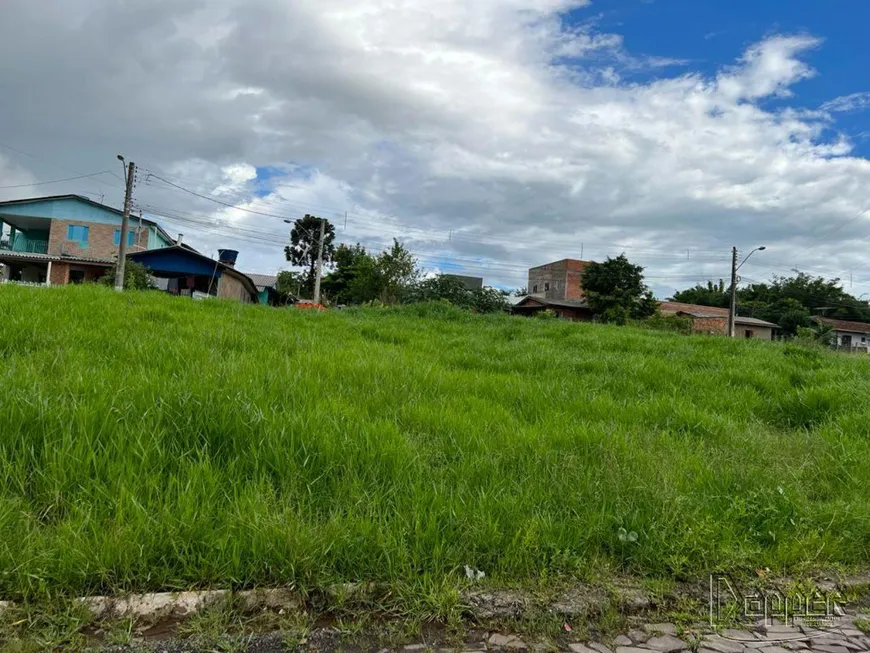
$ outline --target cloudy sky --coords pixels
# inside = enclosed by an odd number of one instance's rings
[[[599,259],[622,252],[646,267],[648,281],[661,298],[696,281],[727,276],[732,244],[744,251],[766,244],[741,271],[746,282],[798,270],[843,279],[847,291],[870,294],[870,121],[870,52],[864,32],[870,18],[867,0],[751,0],[50,0],[1,0],[0,16],[0,199],[74,192],[120,207],[123,192],[118,152],[139,164],[135,206],[207,253],[233,245],[241,250],[240,268],[265,274],[286,266],[281,250],[290,228],[281,220],[311,213],[333,220],[340,240],[381,249],[395,236],[406,243],[426,269],[482,275],[490,285],[524,286],[527,267],[564,257]],[[44,183],[81,175],[94,175],[68,182]]]

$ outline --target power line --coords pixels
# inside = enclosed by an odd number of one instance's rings
[[[83,175],[82,171],[71,169],[56,162],[29,152],[20,149],[4,143],[0,143],[0,147],[4,148],[17,153],[45,163],[55,168],[78,175]],[[95,177],[93,181],[106,186],[117,189],[118,187]]]
[[[374,219],[362,214],[331,207],[298,201],[291,201],[281,197],[281,203],[291,206],[307,204],[331,211],[340,217],[346,215],[352,218],[351,222],[365,224],[370,229],[385,231],[393,234],[398,230],[424,234],[434,239],[443,238],[443,234],[439,234],[401,224],[384,224],[382,215]],[[164,177],[150,172],[149,176],[160,180],[176,189],[217,204],[227,207],[258,215],[283,219],[291,219],[284,215],[251,209],[211,197],[170,181]],[[687,251],[684,246],[680,246],[678,255],[675,249],[635,246],[612,242],[608,243],[591,241],[587,237],[583,240],[589,244],[614,250],[629,250],[640,256],[642,252],[669,252],[668,256],[674,259],[684,260],[683,253]],[[716,253],[715,260],[727,261],[728,257],[720,254],[719,250],[689,248],[690,252],[695,254],[696,261],[699,254]],[[499,242],[516,245],[519,239],[489,235],[485,235],[485,243]],[[564,246],[566,239],[550,240],[536,236],[529,236],[538,244]],[[473,238],[463,237],[462,232],[453,232],[449,241],[476,243],[484,242]],[[229,196],[247,200],[241,190]],[[385,216],[397,220],[397,216]],[[305,187],[287,184],[296,188]],[[305,208],[306,212],[312,210]]]
[[[79,175],[79,176],[65,178],[47,181],[40,181],[27,184],[18,184],[14,185],[0,186],[0,189],[5,189],[22,188],[40,185],[46,185],[94,177],[111,172],[109,171],[101,171],[95,173]]]

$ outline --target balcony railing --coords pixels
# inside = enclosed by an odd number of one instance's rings
[[[24,253],[29,253],[46,254],[48,250],[48,241],[42,240],[20,240],[14,243],[6,241],[0,242],[0,251],[8,251]]]
[[[13,285],[33,287],[46,287],[49,285],[44,282],[31,282],[14,280],[0,279],[0,285]]]

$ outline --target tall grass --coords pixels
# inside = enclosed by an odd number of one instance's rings
[[[181,300],[154,293],[118,293],[95,287],[37,289],[6,286],[0,297],[0,597],[286,583],[315,588],[337,581],[370,580],[420,587],[459,577],[464,564],[483,570],[498,582],[515,583],[550,574],[593,574],[603,569],[657,576],[762,566],[785,570],[870,563],[870,361],[759,342],[693,337],[597,325],[477,316],[438,306],[320,313]],[[619,537],[622,528],[639,534],[636,543]]]

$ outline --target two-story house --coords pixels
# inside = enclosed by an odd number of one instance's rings
[[[78,195],[62,195],[0,202],[0,281],[54,285],[63,285],[95,280],[105,274],[116,262],[121,235],[122,211]],[[156,222],[136,216],[130,216],[126,237],[128,253],[173,246],[175,242]]]
[[[547,309],[553,311],[559,317],[576,320],[589,320],[593,317],[585,302],[582,281],[583,272],[590,262],[574,259],[564,259],[528,269],[528,295],[511,308],[514,313],[525,315],[533,314]]]

